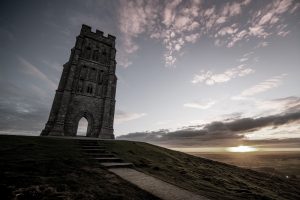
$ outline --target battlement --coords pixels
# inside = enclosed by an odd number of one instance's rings
[[[114,43],[116,39],[116,37],[112,35],[108,34],[107,36],[104,36],[104,33],[102,31],[98,30],[95,31],[97,32],[93,32],[91,27],[87,25],[83,24],[81,30],[80,35],[85,35],[93,38],[97,40],[102,40],[106,41],[110,43]]]

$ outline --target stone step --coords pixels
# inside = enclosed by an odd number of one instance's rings
[[[95,145],[95,146],[99,144],[97,143],[79,143],[79,145]]]
[[[108,152],[104,149],[83,149],[83,151],[85,151],[87,153],[93,152],[98,153],[103,153]]]
[[[97,144],[98,143],[93,144],[95,143],[91,144],[78,144],[81,146],[101,146]]]
[[[87,151],[91,152],[96,151],[105,151],[107,149],[102,149],[96,148],[98,149],[94,148],[96,149],[82,149],[83,151]]]
[[[102,162],[104,163],[100,163],[103,167],[108,168],[132,168],[133,166],[133,164],[132,163],[118,162]]]
[[[95,150],[105,150],[107,148],[102,148],[96,147],[98,148],[94,147],[96,148],[80,148],[83,150],[92,150],[90,151]]]
[[[79,143],[84,144],[97,144],[99,142],[95,141],[79,141]]]
[[[84,145],[83,147],[83,145],[80,147],[85,148],[90,148],[99,147],[104,148],[104,146],[96,145]]]
[[[90,158],[90,159],[98,161],[102,163],[107,162],[121,162],[123,161],[119,158],[113,157],[93,157],[95,158]]]
[[[107,153],[99,153],[95,152],[97,153],[85,153],[86,156],[93,157],[106,157],[104,158],[111,157],[115,157],[115,155]]]
[[[86,149],[107,149],[104,147],[82,147],[80,148],[85,150]]]

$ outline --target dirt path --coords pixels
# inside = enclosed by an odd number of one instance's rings
[[[145,174],[136,170],[128,168],[113,168],[108,170],[116,174],[122,178],[136,185],[142,189],[164,200],[208,200],[208,199],[204,197],[191,192],[168,183],[160,180],[151,176]]]

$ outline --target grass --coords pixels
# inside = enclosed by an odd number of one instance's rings
[[[116,176],[93,162],[89,162],[79,149],[76,140],[41,137],[7,136],[0,136],[0,189],[1,199],[92,199],[157,199],[157,198]],[[105,144],[110,151],[126,161],[131,162],[135,165],[136,169],[140,171],[212,199],[232,200],[239,199],[276,199],[280,200],[287,199],[300,199],[300,187],[298,179],[287,179],[277,176],[273,176],[223,163],[190,155],[141,142],[119,141],[99,141]]]
[[[292,199],[290,200],[300,199],[300,188],[299,181],[295,179],[291,180],[276,176],[272,176],[267,174],[222,163],[190,155],[141,142],[119,141],[106,141],[107,148],[112,152],[125,160],[133,163],[138,170],[189,190],[212,199],[266,199],[264,200],[273,199]]]
[[[189,153],[189,154],[214,160],[246,168],[252,169],[279,176],[292,178],[293,179],[298,178],[298,181],[300,181],[300,152],[284,152],[276,151],[270,152],[268,151],[264,152],[256,151],[258,152],[239,153],[223,152],[214,152],[210,153],[204,152],[193,152]]]
[[[58,139],[42,137],[6,136],[0,136],[0,189],[1,199],[14,199],[21,200],[28,199],[32,200],[61,199],[76,199],[80,200],[107,199],[157,199],[157,198],[127,182],[92,162],[89,162],[81,153],[78,147],[76,140]]]

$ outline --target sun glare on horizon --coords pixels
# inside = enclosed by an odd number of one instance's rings
[[[249,146],[245,146],[242,145],[235,147],[230,147],[226,149],[227,151],[232,152],[251,152],[258,151],[258,149],[254,147]]]

